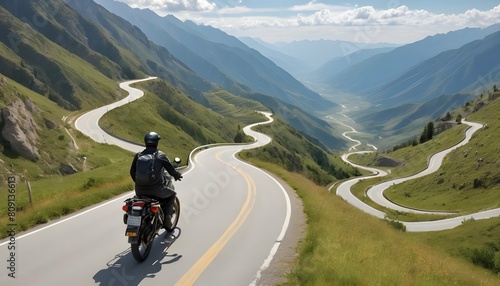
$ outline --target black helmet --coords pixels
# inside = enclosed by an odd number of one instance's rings
[[[158,144],[159,139],[160,141],[160,135],[155,132],[150,132],[145,135],[144,140],[146,146],[155,146],[155,148]]]

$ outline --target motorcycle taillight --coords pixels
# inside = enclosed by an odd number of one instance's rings
[[[129,206],[127,205],[123,205],[122,208],[123,211],[128,212],[129,208]]]
[[[157,205],[151,205],[150,209],[152,213],[157,213],[159,209],[159,206]]]

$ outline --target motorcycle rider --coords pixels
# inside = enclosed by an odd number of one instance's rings
[[[151,197],[159,200],[165,216],[163,225],[165,229],[169,229],[172,227],[171,222],[171,216],[173,213],[173,205],[175,201],[176,193],[173,189],[167,187],[167,180],[164,173],[165,170],[172,176],[174,177],[176,181],[183,178],[181,173],[177,171],[168,158],[165,153],[157,149],[160,136],[155,132],[149,132],[144,136],[145,149],[141,152],[136,153],[133,160],[130,170],[130,175],[135,183],[135,192],[138,197]],[[154,154],[157,153],[154,165],[154,170],[157,180],[153,185],[141,185],[136,182],[136,174],[137,160],[141,154]]]

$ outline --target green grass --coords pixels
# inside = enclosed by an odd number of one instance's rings
[[[413,233],[407,235],[434,248],[443,250],[451,255],[468,261],[488,269],[500,276],[500,217],[496,217],[488,220],[476,220],[468,221],[456,228],[449,230],[432,233]]]
[[[499,151],[497,142],[500,138],[500,122],[495,112],[500,108],[498,99],[479,111],[470,115],[470,119],[485,123],[487,127],[477,132],[468,144],[452,152],[446,157],[440,170],[428,176],[390,187],[384,194],[391,200],[403,205],[415,208],[430,210],[457,211],[459,215],[500,207],[500,172],[500,162],[497,155]],[[440,216],[423,216],[389,211],[377,206],[364,196],[365,192],[371,185],[394,178],[415,174],[424,168],[430,155],[458,142],[463,138],[466,125],[462,124],[442,133],[430,141],[416,146],[403,148],[387,154],[354,155],[349,158],[360,164],[375,166],[378,159],[382,157],[390,158],[400,163],[398,167],[389,168],[385,166],[381,169],[390,169],[391,173],[387,177],[364,180],[353,188],[356,196],[371,205],[387,212],[391,218],[413,221],[420,220],[436,219]]]
[[[443,219],[442,215],[422,215],[411,213],[404,213],[387,209],[376,204],[365,195],[366,191],[372,186],[378,183],[396,178],[407,176],[417,173],[426,168],[430,156],[434,153],[450,147],[461,141],[463,139],[466,126],[460,125],[444,132],[428,142],[412,147],[403,148],[387,154],[374,153],[359,155],[360,154],[351,155],[349,159],[358,164],[379,168],[390,172],[387,176],[378,178],[367,178],[352,187],[353,194],[365,203],[386,213],[390,219],[395,219],[405,221],[413,221]],[[382,157],[389,158],[399,163],[398,167],[382,167],[376,166],[377,159]],[[443,209],[428,205],[423,209],[432,210],[441,210]],[[336,190],[332,188],[332,193]]]
[[[156,80],[139,85],[142,88],[146,90],[145,96],[127,105],[112,110],[101,119],[100,123],[105,129],[122,138],[141,144],[145,133],[152,131],[158,132],[162,138],[159,146],[160,150],[166,150],[167,154],[176,154],[183,159],[188,157],[189,151],[200,145],[214,143],[233,142],[241,123],[251,123],[263,120],[263,116],[250,109],[241,107],[235,107],[228,103],[224,107],[226,115],[232,115],[241,114],[240,118],[225,117],[191,100],[184,94],[163,81]]]
[[[446,250],[429,244],[424,240],[407,233],[398,231],[384,221],[366,214],[351,206],[340,198],[298,174],[286,171],[279,166],[253,159],[249,159],[253,164],[271,171],[285,180],[297,193],[304,203],[304,210],[307,216],[307,234],[299,246],[297,260],[284,285],[498,285],[500,279],[489,272],[473,265],[462,258],[448,254]],[[432,240],[433,234],[426,233],[428,239]]]
[[[266,161],[280,164],[287,170],[299,173],[321,185],[326,185],[331,183],[348,177],[352,175],[357,174],[354,168],[347,166],[340,158],[337,153],[327,151],[314,144],[305,137],[283,121],[275,116],[275,121],[271,124],[256,126],[255,130],[270,135],[273,139],[272,143],[257,149],[247,150],[240,153],[243,158],[251,157],[255,157]]]
[[[381,157],[386,157],[394,160],[400,163],[400,165],[396,167],[390,168],[391,172],[387,177],[383,178],[384,181],[391,178],[406,176],[417,173],[426,168],[429,159],[432,154],[451,147],[461,141],[464,137],[464,131],[467,126],[465,125],[459,125],[452,129],[445,131],[426,143],[411,147],[404,148],[385,154],[378,153],[362,154],[355,154],[350,156],[349,159],[358,164],[368,166],[375,166],[376,160]],[[384,169],[389,169],[387,168],[381,167]]]
[[[199,145],[194,139],[183,131],[181,127],[177,127],[162,119],[157,112],[157,105],[164,106],[155,96],[148,94],[146,96],[125,106],[114,109],[104,116],[100,121],[101,126],[115,135],[128,140],[139,144],[143,144],[144,134],[151,131],[159,133],[162,138],[159,143],[159,149],[165,151],[168,157],[175,156],[179,157],[185,160],[190,152],[188,151]]]
[[[59,167],[59,162],[72,163],[76,163],[77,159],[71,147],[72,142],[64,128],[68,126],[62,121],[63,116],[67,116],[70,112],[61,108],[47,98],[30,90],[6,77],[7,86],[2,88],[0,92],[0,106],[6,106],[17,100],[27,101],[28,99],[36,105],[40,111],[33,113],[33,118],[39,129],[37,131],[38,136],[37,145],[41,158],[39,161],[35,162],[30,161],[23,158],[6,147],[8,144],[0,137],[0,158],[5,164],[7,172],[5,173],[13,172],[30,180],[46,176],[54,175]]]
[[[500,160],[498,155],[500,150],[497,143],[500,139],[500,121],[497,114],[500,109],[500,101],[496,100],[476,114],[470,116],[470,120],[476,120],[488,124],[485,128],[477,132],[468,144],[453,151],[446,157],[440,170],[435,173],[417,180],[412,180],[389,188],[386,194],[390,199],[398,203],[419,208],[427,208],[441,210],[455,210],[464,213],[469,213],[487,209],[500,207]]]
[[[215,112],[225,117],[232,118],[245,125],[251,124],[260,120],[264,120],[264,118],[259,116],[256,117],[255,111],[269,111],[267,107],[264,106],[256,101],[250,100],[243,97],[234,95],[229,92],[225,90],[217,90],[219,91],[208,93],[207,92],[206,97],[209,101],[209,108]]]
[[[23,78],[25,85],[37,90],[47,96],[51,96],[61,104],[67,107],[86,109],[114,101],[123,95],[116,86],[116,82],[100,72],[92,65],[81,58],[69,52],[59,45],[55,44],[21,21],[5,11],[1,11],[4,21],[0,21],[0,25],[18,35],[21,41],[17,47],[19,51],[12,51],[10,46],[4,44],[0,45],[0,55],[17,65],[11,69],[22,71],[33,78]],[[110,69],[119,67],[110,65]]]
[[[122,193],[133,189],[132,181],[128,174],[133,154],[108,145],[103,145],[89,142],[88,148],[81,144],[88,159],[89,170],[71,175],[46,178],[30,181],[33,202],[30,206],[27,183],[24,179],[16,178],[16,205],[17,209],[16,222],[19,230],[26,230],[34,226],[97,203]],[[4,238],[7,233],[7,209],[2,208],[0,212],[0,231]],[[7,206],[7,193],[3,191],[0,200],[0,205]],[[90,167],[94,165],[99,165],[98,161],[102,166]]]
[[[497,142],[500,138],[500,123],[498,113],[500,101],[497,99],[478,111],[467,114],[468,120],[486,123],[486,127],[476,133],[468,144],[450,153],[445,159],[441,168],[433,174],[390,187],[385,193],[390,199],[402,205],[429,210],[437,210],[458,211],[457,215],[467,214],[487,209],[500,207],[500,163],[498,155],[499,149]],[[488,269],[495,273],[500,273],[500,217],[486,220],[468,221],[455,229],[431,233],[408,234],[417,240],[458,258]],[[393,171],[388,177],[399,177],[415,173],[425,166],[427,158],[433,153],[446,148],[445,146],[458,141],[463,137],[465,125],[460,125],[441,134],[431,141],[412,147],[408,147],[386,154],[375,154],[351,156],[357,163],[376,166],[376,161],[382,157],[390,158],[402,164],[395,168],[381,168]],[[388,178],[364,179],[354,187],[354,194],[364,202],[387,213],[389,218],[404,221],[424,221],[446,218],[438,215],[419,215],[394,211],[378,206],[365,196],[366,190],[373,185]],[[478,106],[476,102],[467,106]]]

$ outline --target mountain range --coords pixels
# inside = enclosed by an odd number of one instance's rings
[[[373,46],[367,45],[357,50],[358,43],[336,42],[351,49],[344,48],[344,55],[340,55],[332,48],[330,53],[323,53],[324,64],[312,71],[308,70],[307,58],[321,50],[311,46],[318,43],[334,44],[327,41],[310,41],[291,43],[294,47],[278,49],[276,45],[253,38],[245,38],[241,40],[275,61],[281,66],[305,82],[308,87],[321,93],[324,97],[348,107],[347,115],[355,120],[357,129],[371,134],[368,139],[385,147],[389,147],[404,139],[400,137],[413,137],[420,131],[420,125],[439,117],[438,112],[446,112],[465,103],[499,81],[498,39],[493,34],[500,30],[500,23],[484,28],[467,28],[427,37],[421,40],[401,46],[382,44]],[[387,114],[393,114],[397,110],[401,115],[388,121]]]
[[[333,40],[308,40],[294,41],[289,43],[285,42],[269,43],[257,38],[241,37],[240,40],[250,47],[255,49],[298,78],[309,80],[309,78],[313,78],[322,73],[314,71],[324,69],[328,65],[335,69],[341,70],[347,68],[343,62],[352,65],[361,58],[365,59],[371,55],[375,55],[374,51],[382,52],[394,49],[398,45],[386,43],[362,43]],[[332,75],[331,70],[325,70],[326,75]]]
[[[86,62],[96,68],[105,76],[113,80],[140,78],[148,74],[161,75],[166,78],[170,78],[172,83],[192,96],[196,96],[200,91],[195,90],[193,86],[207,89],[211,88],[211,84],[198,76],[170,54],[166,49],[155,45],[139,30],[130,25],[114,24],[121,27],[116,29],[112,37],[61,1],[7,1],[1,0],[0,5],[8,10],[2,10],[4,22],[2,22],[3,29],[11,32],[3,34],[2,42],[7,45],[12,42],[12,38],[19,39],[13,50],[26,66],[21,68],[24,72],[22,77],[11,73],[19,74],[16,69],[8,68],[1,70],[4,74],[30,87],[30,82],[39,82],[48,89],[52,91],[50,96],[57,97],[57,102],[71,109],[79,109],[86,106],[85,101],[90,99],[75,98],[81,89],[89,94],[102,94],[97,90],[84,90],[92,85],[80,83],[86,81],[87,73],[70,74],[62,71],[68,63],[54,64],[59,60],[56,53],[50,59],[42,53],[43,48],[58,45],[57,49],[64,49],[63,53],[73,54]],[[52,70],[44,72],[48,67],[44,65],[52,66]],[[26,29],[21,20],[33,30]],[[32,69],[38,73],[28,72]],[[5,62],[11,59],[4,57]]]
[[[323,98],[306,87],[288,73],[254,50],[247,47],[236,38],[209,26],[197,25],[190,21],[183,22],[172,16],[161,17],[147,9],[133,9],[122,2],[103,0],[96,1],[106,6],[97,5],[94,1],[77,1],[67,0],[68,4],[91,21],[106,28],[104,24],[117,15],[128,20],[127,25],[140,28],[151,41],[156,41],[156,45],[167,48],[174,58],[182,62],[189,69],[207,81],[236,94],[243,97],[261,102],[288,123],[307,136],[316,139],[329,148],[336,149],[342,149],[346,143],[337,132],[332,132],[337,128],[313,115],[316,111],[327,110],[336,108],[337,104]],[[192,99],[206,105],[206,100],[201,96]],[[98,11],[104,15],[97,19]],[[114,27],[120,27],[125,24],[120,23]]]
[[[456,49],[470,42],[482,39],[490,34],[500,30],[500,24],[497,24],[484,29],[476,28],[467,28],[427,37],[419,41],[396,48],[391,51],[373,56],[336,74],[332,74],[332,78],[326,79],[324,83],[335,89],[369,96],[374,89],[378,88],[396,78],[414,66],[439,54],[452,49]]]
[[[117,80],[139,78],[149,75],[159,76],[187,94],[194,100],[207,107],[209,103],[204,93],[215,91],[225,86],[240,96],[263,102],[279,116],[312,139],[322,142],[329,148],[342,149],[345,143],[329,124],[304,110],[337,106],[306,88],[287,73],[253,50],[246,48],[251,53],[241,57],[241,65],[234,66],[233,58],[223,56],[220,60],[240,71],[240,78],[251,78],[255,74],[260,74],[257,63],[263,62],[272,68],[264,67],[265,81],[259,84],[261,93],[230,78],[224,73],[218,72],[223,78],[222,82],[215,83],[196,72],[174,55],[166,48],[151,41],[141,29],[92,1],[66,1],[69,6],[63,1],[26,1],[22,2],[1,0],[0,4],[3,16],[2,28],[9,33],[2,33],[2,41],[6,47],[5,54],[13,53],[13,56],[0,56],[3,74],[43,94],[47,94],[62,106],[71,110],[76,110],[93,106],[103,98],[105,103],[117,98],[116,92],[110,90],[110,86]],[[60,63],[56,53],[48,57],[40,50],[54,45],[58,47],[48,49],[55,52],[62,48],[61,54],[79,58],[74,61],[86,61],[75,65],[89,69],[96,69],[102,74],[94,75],[103,78],[109,88],[98,90],[90,83],[98,80],[85,78],[90,76],[83,72],[65,72],[71,69],[71,63]],[[215,54],[224,55],[230,47],[220,42],[238,40],[214,29],[210,28],[211,33],[225,35],[217,42],[209,43],[201,37],[195,40],[216,48]],[[23,47],[21,52],[9,48],[13,39],[17,41],[15,48]],[[202,59],[199,68],[210,67],[207,60]],[[200,26],[198,34],[204,35],[206,27]],[[48,72],[43,68],[50,66],[57,72]],[[191,23],[186,23],[186,29],[194,29]],[[287,97],[296,104],[284,101]],[[34,37],[26,37],[25,33],[31,33]],[[47,58],[43,65],[38,61]],[[26,27],[23,20],[31,29],[26,31]],[[285,91],[276,85],[287,87]],[[250,67],[246,62],[255,62]],[[89,94],[96,95],[91,97],[85,96]]]
[[[466,90],[473,91],[478,88],[484,88],[485,83],[490,85],[491,81],[500,81],[500,36],[500,32],[495,32],[482,39],[471,42],[457,49],[453,49],[445,51],[427,60],[423,61],[406,72],[399,77],[384,85],[374,92],[370,94],[370,100],[377,103],[391,105],[391,101],[399,103],[408,102],[423,103],[440,95],[457,93]]]
[[[500,30],[483,38],[468,43],[456,49],[450,49],[417,64],[389,82],[359,95],[371,104],[369,108],[363,111],[351,114],[355,121],[362,126],[361,130],[368,131],[373,134],[372,142],[387,147],[387,142],[393,143],[398,140],[404,140],[399,136],[404,133],[408,137],[414,136],[420,132],[425,122],[435,120],[447,112],[464,104],[486,90],[490,90],[500,79]],[[392,114],[397,109],[400,114],[389,119],[387,114]],[[491,27],[498,29],[498,25]]]
[[[306,87],[287,72],[270,60],[244,44],[238,39],[210,26],[198,25],[190,21],[183,22],[171,15],[160,17],[152,11],[147,9],[133,9],[124,3],[111,0],[97,0],[96,2],[102,5],[107,9],[120,16],[129,20],[131,24],[140,28],[154,42],[167,48],[174,56],[182,61],[191,69],[208,80],[232,92],[242,92],[234,89],[234,82],[238,82],[255,92],[270,95],[283,101],[297,106],[309,112],[331,108],[336,106],[333,102],[326,100]],[[76,5],[72,6],[81,12]],[[68,1],[70,4],[77,1]]]

